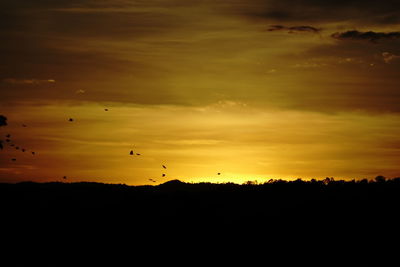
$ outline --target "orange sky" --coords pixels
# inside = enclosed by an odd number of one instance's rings
[[[69,181],[91,181],[132,184],[149,184],[149,178],[162,182],[172,179],[218,182],[256,180],[335,177],[344,179],[400,176],[398,168],[400,161],[400,93],[400,20],[395,12],[400,6],[397,1],[385,1],[385,5],[371,0],[329,1],[304,0],[298,1],[256,0],[190,1],[75,0],[61,1],[6,0],[0,13],[3,22],[0,29],[3,40],[0,45],[0,114],[7,117],[8,125],[0,127],[0,134],[4,147],[0,152],[0,182],[31,181],[60,181],[66,175]],[[29,151],[21,152],[4,141],[9,133],[13,143]],[[132,149],[142,155],[129,156]]]

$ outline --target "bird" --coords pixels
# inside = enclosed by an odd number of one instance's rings
[[[19,147],[18,146],[14,147],[18,150],[19,150]]]
[[[134,155],[134,153],[132,149],[130,152],[130,155]]]
[[[162,174],[162,177],[165,177],[166,175],[167,174]]]
[[[10,159],[15,162],[17,160],[14,158]]]
[[[73,122],[75,120],[73,118],[69,118],[69,122]]]
[[[217,175],[221,175],[221,173],[217,173]]]
[[[163,165],[161,166],[165,169],[167,169],[165,165]]]
[[[34,151],[30,152],[33,154],[31,155],[35,155],[35,152]]]
[[[22,148],[22,152],[25,152],[25,150],[26,149]]]
[[[103,110],[108,111],[108,109],[106,108]]]
[[[67,179],[67,176],[63,176],[63,179]]]
[[[136,153],[136,155],[140,156],[141,154],[140,153]]]
[[[0,143],[0,149],[3,149],[3,146],[1,140]]]

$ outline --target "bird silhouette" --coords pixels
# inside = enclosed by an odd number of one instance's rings
[[[16,158],[12,158],[11,160],[15,162],[16,160]]]
[[[130,152],[130,155],[134,155],[134,153],[132,149]]]
[[[73,122],[75,120],[73,118],[69,118],[69,122]]]
[[[164,165],[161,166],[165,169],[166,169],[168,168]]]
[[[0,141],[0,149],[3,149],[2,141]]]
[[[63,179],[67,179],[67,176],[63,176]]]
[[[221,175],[221,173],[217,173],[217,175]]]
[[[108,109],[106,108],[103,110],[108,111]]]
[[[30,152],[33,154],[31,155],[35,155],[35,152],[34,151]]]
[[[19,150],[19,147],[18,146],[14,147],[17,149],[15,150]]]
[[[165,177],[166,175],[167,174],[162,174],[162,177]]]
[[[25,150],[26,149],[22,148],[22,152],[25,152]]]
[[[141,154],[140,153],[136,153],[136,155],[140,156]]]

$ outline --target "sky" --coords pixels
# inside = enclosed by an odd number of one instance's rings
[[[0,155],[0,182],[38,181],[86,181],[137,185],[162,183],[173,178],[188,182],[244,182],[252,179],[262,182],[272,179],[304,179],[332,177],[339,179],[371,179],[378,175],[400,177],[400,30],[399,1],[345,0],[99,0],[3,0],[0,12],[0,115],[7,117],[7,125],[0,126],[0,139],[4,143]]]

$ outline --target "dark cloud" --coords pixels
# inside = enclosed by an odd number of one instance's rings
[[[266,31],[287,31],[290,33],[299,32],[303,32],[318,33],[322,30],[311,26],[293,26],[289,27],[281,25],[271,25],[269,29]]]
[[[383,24],[387,25],[400,23],[400,18],[397,13],[400,8],[400,1],[394,0],[388,0],[383,3],[375,0],[298,0],[294,1],[290,0],[253,0],[247,1],[236,1],[237,5],[232,5],[236,12],[255,19],[262,19],[270,21],[317,23],[315,22],[334,22],[359,23],[363,25],[370,25]]]
[[[355,30],[350,30],[352,31],[341,32],[337,32],[331,35],[333,38],[341,40],[359,40],[364,41],[377,42],[380,40],[388,40],[399,39],[400,37],[400,32],[374,32],[372,31],[362,32]]]
[[[0,126],[6,126],[7,124],[7,118],[5,116],[1,115],[0,116]]]

